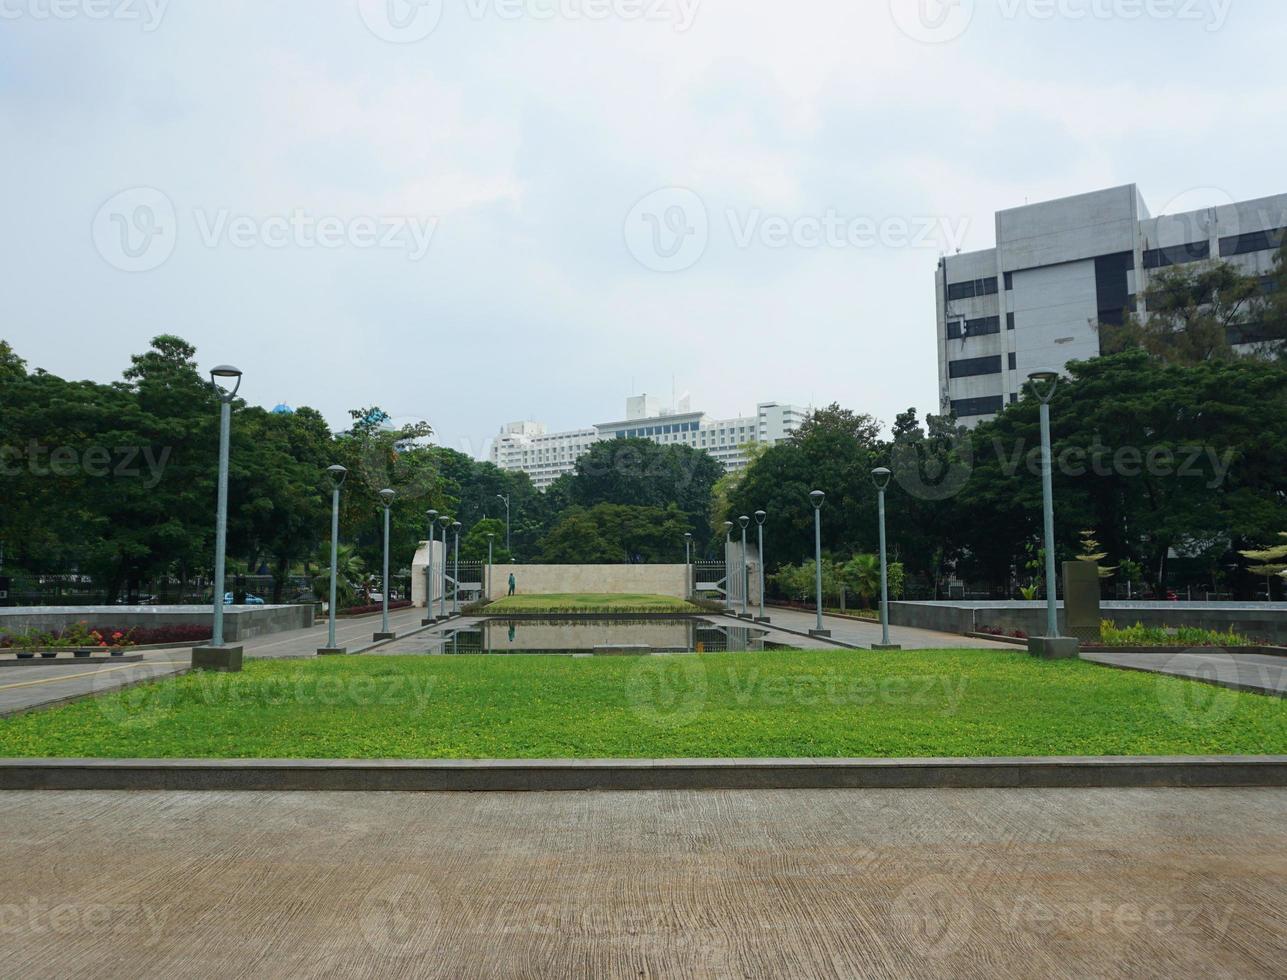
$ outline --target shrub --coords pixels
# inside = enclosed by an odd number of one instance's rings
[[[1234,632],[1232,628],[1224,632],[1193,627],[1147,627],[1138,622],[1133,626],[1119,628],[1110,619],[1101,621],[1101,642],[1108,646],[1173,646],[1196,647],[1238,647],[1259,645],[1258,641]]]
[[[382,604],[377,603],[350,607],[340,610],[336,615],[345,616],[353,616],[381,612],[383,608]],[[390,600],[389,605],[390,610],[409,608],[412,604],[411,600]]]

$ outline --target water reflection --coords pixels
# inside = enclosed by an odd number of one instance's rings
[[[765,643],[766,631],[733,624],[727,625],[700,618],[623,620],[563,619],[488,619],[476,625],[453,631],[444,640],[442,652],[450,654],[509,653],[596,653],[600,654],[662,652],[739,652],[782,648],[780,644]]]

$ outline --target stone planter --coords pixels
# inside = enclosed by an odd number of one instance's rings
[[[35,655],[34,652],[20,652],[22,651],[16,653],[17,659],[24,660],[34,659]]]
[[[74,650],[73,654],[75,658],[84,659],[89,658],[92,654],[93,651],[89,650]]]
[[[42,651],[40,654],[41,658],[46,659],[53,659],[57,657],[57,651]]]

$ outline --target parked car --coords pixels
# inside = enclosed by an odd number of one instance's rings
[[[265,605],[264,599],[252,594],[246,594],[244,602],[245,605]],[[229,592],[224,595],[224,604],[229,605],[233,604],[234,596]]]

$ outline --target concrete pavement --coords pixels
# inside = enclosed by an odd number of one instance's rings
[[[112,690],[182,672],[190,667],[192,643],[175,648],[143,652],[143,661],[132,664],[73,665],[52,667],[28,666],[0,669],[0,715],[7,714]],[[245,656],[251,658],[298,658],[314,656],[317,648],[326,644],[327,624],[324,620],[310,628],[286,631],[243,641]],[[337,639],[340,644],[356,651],[372,644],[372,633],[380,627],[380,616],[364,616],[359,618],[337,620]],[[424,610],[411,608],[390,612],[390,627],[399,632],[418,629]]]
[[[890,626],[890,641],[907,649],[977,648],[982,649],[1018,649],[1009,644],[916,628]],[[868,647],[881,642],[882,634],[879,622],[869,622],[835,616],[823,615],[823,627],[832,631],[832,638],[850,645]],[[765,611],[775,624],[804,634],[816,626],[816,614],[800,610],[781,607],[770,607]]]
[[[1107,790],[662,791],[631,793],[458,794],[86,792],[0,794],[0,976],[410,976],[780,977],[1281,976],[1287,947],[1287,790]]]
[[[1196,650],[1183,653],[1118,653],[1098,651],[1082,651],[1081,659],[1109,666],[1190,678],[1224,687],[1283,697],[1287,696],[1287,658],[1235,652],[1208,652]]]

